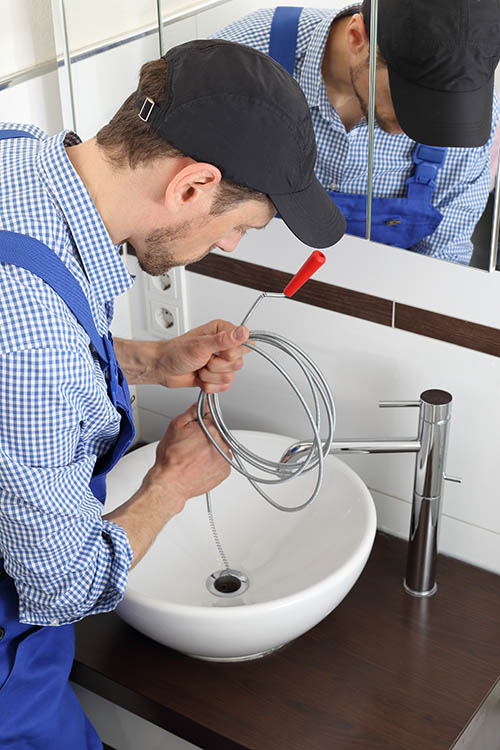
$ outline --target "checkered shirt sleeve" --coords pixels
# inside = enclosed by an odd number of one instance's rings
[[[40,278],[23,269],[0,262],[0,557],[19,594],[19,621],[39,625],[59,625],[74,622],[88,615],[113,610],[123,597],[133,553],[123,527],[102,519],[102,505],[88,488],[97,457],[103,455],[115,441],[121,421],[107,394],[107,386],[99,363],[89,346],[89,339],[64,302]],[[97,328],[102,335],[111,322],[113,290],[130,286],[130,278],[104,229],[93,203],[68,161],[63,145],[64,133],[47,139],[37,128],[21,126],[36,135],[36,139],[0,140],[0,229],[28,234],[36,237],[54,250],[77,278],[88,297]],[[88,237],[89,248],[74,245],[77,235]],[[87,277],[100,279],[100,299]],[[113,249],[117,259],[104,262]]]

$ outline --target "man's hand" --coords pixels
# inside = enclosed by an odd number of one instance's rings
[[[233,381],[234,373],[243,366],[243,356],[250,351],[243,343],[247,341],[250,332],[243,326],[236,326],[224,320],[214,320],[177,337],[162,341],[134,341],[117,338],[114,339],[116,355],[129,384],[160,384],[171,388],[188,387],[200,387],[206,393],[215,393],[226,391]]]
[[[243,367],[243,356],[250,350],[242,345],[248,338],[249,332],[246,327],[236,326],[224,320],[214,320],[173,339],[161,343],[157,362],[158,382],[172,388],[199,386],[206,393],[216,393],[226,391],[232,383],[235,372]]]
[[[103,517],[122,526],[126,532],[134,554],[132,565],[133,568],[151,545],[159,532],[170,519],[182,510],[187,500],[212,490],[230,474],[230,466],[211,443],[198,423],[196,405],[192,405],[188,410],[171,421],[165,434],[157,447],[155,463],[146,475],[139,489],[128,501]],[[226,455],[230,456],[229,448],[220,435],[208,414],[204,416],[204,423]]]
[[[145,485],[152,484],[165,485],[170,495],[177,497],[180,507],[172,506],[173,512],[179,512],[187,499],[201,495],[213,489],[230,474],[230,466],[218,452],[204,433],[197,420],[197,407],[195,403],[186,411],[172,420],[157,447],[155,464],[143,481]],[[214,424],[211,417],[208,413],[203,417],[205,425],[214,439],[227,456],[231,456],[230,451]]]

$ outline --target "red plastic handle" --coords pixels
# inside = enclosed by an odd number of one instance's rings
[[[322,252],[315,250],[310,256],[284,289],[283,292],[287,297],[292,297],[295,293],[316,271],[326,260],[325,256]]]

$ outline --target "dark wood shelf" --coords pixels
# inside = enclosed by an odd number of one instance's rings
[[[368,564],[354,588],[336,610],[315,628],[271,656],[255,661],[231,664],[212,663],[195,660],[155,643],[126,625],[114,613],[87,618],[76,625],[76,655],[72,676],[73,681],[206,750],[448,750],[500,673],[500,576],[450,558],[438,557],[438,593],[428,600],[412,598],[401,589],[407,543],[379,532]]]

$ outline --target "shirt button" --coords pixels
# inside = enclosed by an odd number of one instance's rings
[[[335,191],[337,191],[339,187],[338,183],[333,182],[328,185],[328,190]]]
[[[0,626],[0,641],[2,640],[5,634],[5,630],[4,628]]]

